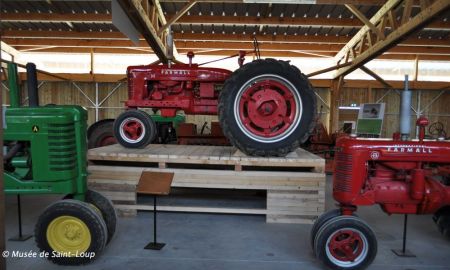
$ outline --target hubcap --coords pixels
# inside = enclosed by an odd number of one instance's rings
[[[130,117],[125,119],[121,122],[119,129],[120,135],[122,139],[129,143],[136,143],[142,140],[145,135],[145,130],[144,125],[142,121],[134,117]]]
[[[329,237],[326,243],[326,253],[328,258],[336,265],[343,267],[352,267],[361,263],[366,257],[368,253],[368,241],[366,237],[358,230],[351,228],[346,228],[335,232]]]
[[[273,143],[284,139],[290,135],[297,127],[302,114],[301,99],[294,86],[287,80],[277,75],[270,74],[266,74],[255,77],[244,84],[239,91],[234,102],[234,116],[239,127],[246,135],[254,140],[265,143]]]
[[[53,250],[64,254],[70,256],[76,256],[76,255],[87,251],[91,243],[91,234],[86,224],[81,220],[75,217],[71,216],[60,216],[52,221],[49,225],[47,229],[46,235],[49,245]]]

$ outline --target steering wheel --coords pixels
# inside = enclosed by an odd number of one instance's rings
[[[258,59],[262,58],[260,57],[260,53],[259,44],[256,37],[253,37],[253,42],[254,52],[257,59]]]
[[[431,124],[428,129],[429,134],[433,136],[434,137],[446,137],[446,133],[444,129],[444,125],[440,122],[436,122],[432,124]]]

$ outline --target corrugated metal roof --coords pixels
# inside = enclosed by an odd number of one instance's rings
[[[273,36],[292,36],[351,37],[357,33],[363,24],[343,5],[323,5],[248,3],[199,2],[194,5],[184,16],[181,20],[172,25],[172,30],[175,34],[209,34],[248,35],[250,41],[252,35]],[[13,13],[24,14],[30,13],[57,14],[111,14],[111,1],[63,1],[59,0],[47,1],[42,0],[26,1],[8,1],[2,0],[0,15]],[[64,17],[58,21],[38,20],[28,21],[24,20],[0,21],[1,29],[8,30],[55,31],[90,32],[118,32],[117,28],[110,22],[104,19],[96,21],[82,22],[71,21],[65,22]],[[450,29],[444,29],[440,27],[428,28],[412,33],[411,38],[429,39],[434,42],[449,40]],[[185,3],[181,2],[161,2],[161,6],[167,18],[173,16],[184,7]],[[315,25],[299,25],[298,19],[295,25],[281,24],[277,25],[277,18],[295,19],[301,18],[306,19],[317,19]],[[379,10],[379,6],[367,5],[357,5],[357,9],[369,19]],[[437,18],[435,22],[447,22],[450,18],[450,9]],[[415,6],[412,10],[413,15],[420,11]],[[213,16],[214,22],[208,20],[208,16]],[[336,24],[341,18],[345,23]],[[228,21],[220,22],[222,17]],[[198,21],[191,22],[189,17]],[[271,22],[264,25],[265,20]]]

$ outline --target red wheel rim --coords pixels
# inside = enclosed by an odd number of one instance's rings
[[[126,141],[130,143],[134,143],[139,142],[143,138],[145,134],[145,130],[144,125],[139,119],[132,117],[128,118],[127,118],[122,121],[119,129],[121,137]]]
[[[237,122],[242,131],[253,139],[263,142],[273,142],[281,140],[290,135],[297,126],[301,115],[300,97],[292,84],[280,77],[275,75],[262,75],[246,83],[241,89],[237,97],[237,102],[235,102],[235,113],[239,118]]]
[[[337,260],[341,262],[354,262],[363,252],[366,249],[365,244],[359,232],[353,230],[347,229],[336,231],[332,236],[331,236],[327,244],[327,248],[332,256]]]

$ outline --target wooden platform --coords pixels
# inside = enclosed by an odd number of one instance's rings
[[[88,159],[93,163],[89,167],[89,186],[101,192],[115,202],[116,207],[122,214],[135,215],[137,210],[152,210],[152,205],[143,205],[137,204],[136,193],[136,185],[143,171],[174,172],[172,187],[267,190],[267,209],[225,208],[211,207],[161,206],[158,210],[167,211],[253,214],[265,214],[267,222],[312,223],[314,219],[324,211],[325,189],[324,159],[303,150],[299,149],[282,158],[274,157],[249,157],[232,147],[216,146],[158,145],[151,145],[144,149],[127,149],[117,145],[113,145],[89,150]]]

